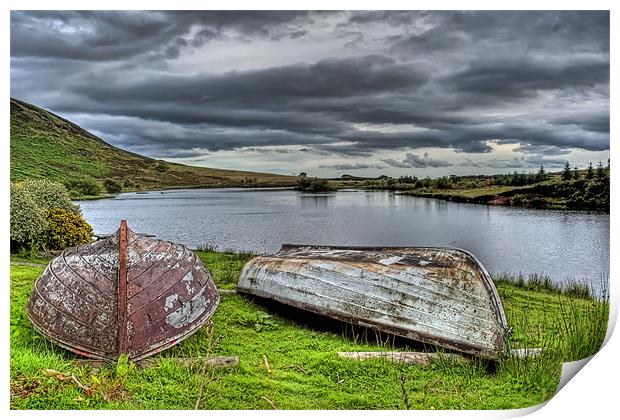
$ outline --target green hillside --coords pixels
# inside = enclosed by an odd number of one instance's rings
[[[122,150],[111,145],[73,123],[45,110],[19,100],[11,99],[11,111],[10,152],[11,166],[10,171],[12,180],[22,180],[32,178],[44,178],[64,183],[77,178],[94,179],[101,182],[108,180],[115,180],[127,190],[154,189],[181,187],[269,186],[290,186],[295,184],[295,177],[272,174],[196,167],[172,163],[150,158]]]

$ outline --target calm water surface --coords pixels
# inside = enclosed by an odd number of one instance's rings
[[[193,247],[210,243],[221,249],[246,250],[262,253],[276,252],[283,243],[349,245],[402,246],[445,246],[463,248],[473,252],[491,272],[545,273],[558,282],[571,278],[599,283],[601,275],[607,276],[609,271],[609,215],[597,213],[582,213],[523,209],[456,203],[431,199],[404,196],[382,191],[343,191],[325,194],[311,194],[288,190],[192,189],[142,193],[124,193],[113,199],[80,202],[83,213],[97,233],[112,233],[118,228],[120,219],[125,218],[133,231],[153,233],[159,238],[181,243]]]

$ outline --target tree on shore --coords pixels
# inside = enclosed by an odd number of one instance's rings
[[[545,170],[543,165],[541,164],[540,168],[537,174],[537,180],[539,181],[543,181],[547,179],[547,174]]]
[[[586,179],[590,180],[593,178],[594,174],[592,163],[590,161],[586,174]]]
[[[605,170],[603,166],[602,161],[599,161],[596,172],[596,177],[600,179],[604,178],[605,176]]]
[[[566,161],[561,177],[563,178],[561,179],[566,181],[571,179],[572,177],[570,162]]]
[[[312,178],[305,176],[305,173],[301,172],[297,179],[297,189],[302,191],[317,192],[331,191],[333,189],[328,183],[326,179],[319,178],[315,177]],[[304,174],[304,176],[301,175]]]

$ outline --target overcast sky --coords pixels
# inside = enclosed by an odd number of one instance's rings
[[[116,146],[151,157],[202,166],[293,174],[303,171],[319,176],[360,175],[441,175],[535,170],[542,164],[555,171],[567,160],[581,167],[609,158],[609,12],[600,12],[62,12],[11,12],[11,96],[41,106],[73,121]]]

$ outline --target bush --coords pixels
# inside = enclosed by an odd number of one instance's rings
[[[332,189],[328,184],[327,180],[318,178],[316,177],[312,178],[304,177],[298,177],[297,184],[298,185],[297,189],[303,191],[316,192],[320,192],[331,191]]]
[[[582,210],[596,210],[609,211],[610,197],[609,178],[600,180],[596,179],[588,181],[584,180],[564,184],[562,192],[566,197],[566,204],[568,208]]]
[[[77,195],[88,196],[96,196],[102,193],[103,189],[102,185],[99,182],[92,178],[77,178],[65,182],[64,184],[68,190],[77,193]]]
[[[43,179],[38,180],[29,180],[19,184],[19,188],[27,192],[33,199],[36,204],[44,211],[57,208],[77,212],[79,211],[79,207],[72,203],[71,199],[66,189],[62,184]]]
[[[514,206],[522,206],[525,204],[525,200],[523,196],[524,195],[517,194],[513,196],[511,200],[511,204]]]
[[[46,231],[47,225],[44,211],[38,206],[33,197],[27,190],[19,187],[12,183],[10,185],[10,237],[12,250],[19,248],[33,249],[43,233]]]
[[[112,193],[118,193],[122,192],[123,187],[122,186],[118,181],[111,179],[106,179],[103,183],[103,185],[107,192]]]
[[[327,180],[323,179],[320,179],[315,177],[311,182],[310,186],[310,190],[316,192],[330,191],[331,189],[328,184]]]
[[[441,177],[436,180],[435,183],[436,188],[441,189],[450,189],[452,188],[452,184],[451,180],[447,177]]]
[[[544,197],[537,195],[532,195],[534,196],[530,196],[527,202],[527,207],[540,209],[542,208],[546,208],[548,204],[548,202]]]
[[[303,176],[299,176],[297,179],[297,184],[299,189],[303,191],[309,188],[311,184],[311,179],[304,175]]]
[[[161,161],[157,163],[155,167],[155,170],[161,173],[161,172],[165,172],[167,170],[167,166],[165,162]]]
[[[62,249],[91,241],[92,236],[92,229],[82,216],[78,206],[72,204],[66,189],[60,184],[44,180],[31,180],[18,184],[10,183],[10,235],[12,251],[27,250],[33,253],[42,249]]]
[[[63,249],[81,244],[88,243],[92,240],[93,232],[92,228],[79,213],[62,209],[52,209],[47,212],[47,220],[48,228],[45,237],[45,242],[48,247],[52,249]]]

